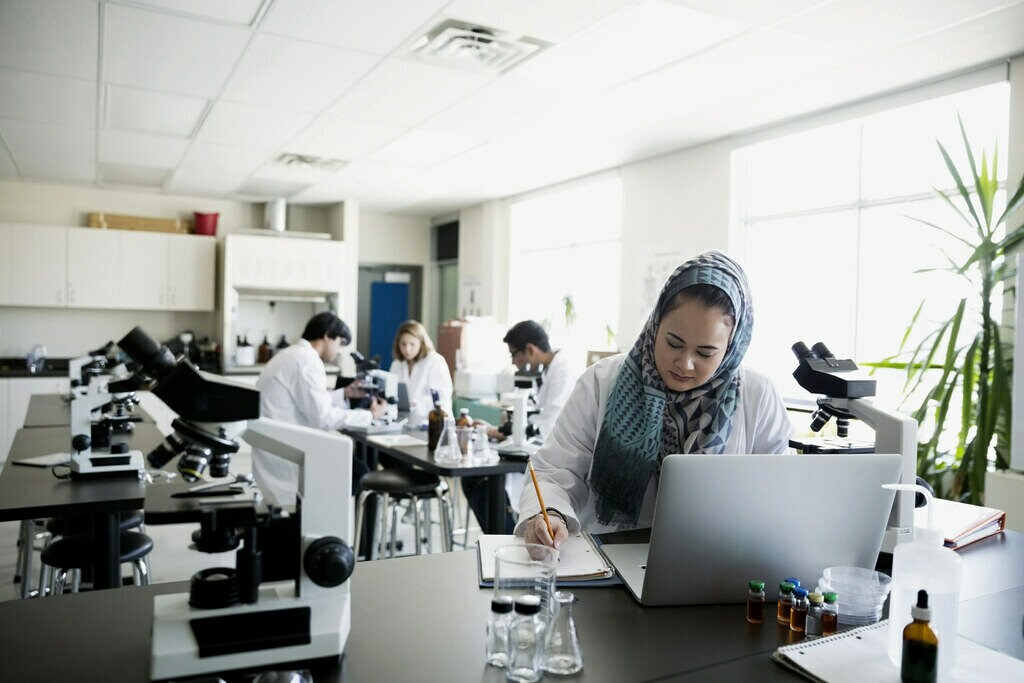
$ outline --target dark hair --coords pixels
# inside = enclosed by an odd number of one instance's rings
[[[545,353],[550,352],[551,348],[548,335],[541,325],[532,320],[526,320],[518,323],[509,329],[502,341],[518,350],[523,350],[528,343],[534,344],[540,351]]]
[[[420,342],[420,350],[413,362],[421,360],[434,350],[433,344],[424,326],[419,322],[415,320],[406,320],[398,329],[396,333],[393,345],[393,355],[396,360],[402,361],[406,360],[402,354],[400,346],[400,339],[403,335],[407,334],[417,338]]]
[[[667,302],[661,314],[662,318],[679,307],[686,301],[695,301],[709,308],[718,310],[731,319],[731,324],[735,324],[736,314],[733,304],[726,291],[716,286],[708,284],[693,284],[682,289]]]
[[[326,336],[331,339],[342,338],[342,345],[348,345],[351,341],[352,337],[350,328],[336,315],[330,312],[321,312],[312,317],[307,323],[301,338],[311,341],[317,340]]]

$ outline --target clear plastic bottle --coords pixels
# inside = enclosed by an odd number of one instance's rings
[[[961,570],[961,558],[952,550],[945,547],[942,531],[931,528],[930,509],[931,496],[924,487],[907,485],[892,485],[904,490],[924,492],[929,505],[929,527],[916,527],[913,542],[897,544],[893,554],[892,590],[890,595],[888,653],[890,659],[897,667],[901,664],[904,628],[911,622],[911,608],[915,603],[919,590],[928,592],[928,601],[932,615],[931,627],[936,633],[939,644],[937,675],[939,681],[947,680],[955,662]]]
[[[511,597],[494,597],[491,602],[491,611],[487,625],[486,638],[486,653],[487,665],[503,668],[507,665],[509,657],[509,633],[514,603]]]
[[[790,629],[795,632],[804,632],[806,624],[806,620],[809,608],[808,593],[807,589],[802,587],[798,587],[793,590],[793,603],[791,612]]]
[[[838,593],[829,591],[824,594],[824,602],[822,616],[822,636],[834,635],[838,629],[838,618],[839,614]]]
[[[583,668],[583,661],[580,643],[573,615],[573,607],[575,600],[573,593],[565,591],[557,591],[554,595],[556,610],[554,618],[547,630],[542,661],[542,670],[558,675],[568,675],[575,674]]]
[[[793,595],[794,585],[787,581],[783,581],[779,587],[780,591],[777,608],[777,619],[778,623],[790,626],[791,612],[793,601]]]
[[[823,624],[822,620],[823,614],[823,606],[824,598],[822,594],[815,592],[808,594],[809,607],[806,618],[805,633],[806,637],[817,637],[822,635],[823,631]]]
[[[764,623],[765,601],[766,598],[764,590],[765,585],[764,581],[756,580],[751,580],[748,584],[748,593],[746,618],[748,622],[758,624]]]
[[[509,636],[509,659],[506,668],[506,678],[517,683],[533,683],[541,678],[543,671],[541,667],[545,630],[545,623],[540,616],[540,598],[535,595],[523,595],[515,599],[515,614],[512,620]]]
[[[457,465],[461,463],[463,458],[461,450],[459,446],[457,434],[457,429],[453,418],[448,417],[444,419],[444,424],[434,452],[434,459],[436,463],[443,465]]]

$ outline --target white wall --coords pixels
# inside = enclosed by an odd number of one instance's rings
[[[509,296],[508,290],[510,241],[510,199],[494,200],[462,211],[459,218],[459,249],[458,256],[459,280],[458,309],[464,311],[476,310],[478,315],[491,316],[499,322],[514,322],[508,320]],[[471,288],[474,303],[471,308],[469,300]]]
[[[404,265],[421,266],[423,275],[421,297],[422,322],[428,330],[436,329],[433,311],[432,300],[435,275],[432,260],[431,238],[432,234],[430,217],[362,212],[359,216],[359,234],[358,261],[360,265]]]

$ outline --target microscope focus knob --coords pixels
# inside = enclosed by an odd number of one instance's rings
[[[128,443],[118,443],[110,445],[110,454],[124,454],[128,453]]]
[[[83,452],[91,447],[91,439],[88,435],[82,434],[78,434],[73,437],[71,442],[72,448],[75,452]]]
[[[317,539],[309,546],[304,554],[303,565],[306,573],[315,584],[325,587],[333,587],[344,583],[352,574],[355,564],[355,558],[351,549],[342,539],[332,536],[328,536]]]

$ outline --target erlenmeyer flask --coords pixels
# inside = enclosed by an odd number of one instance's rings
[[[445,417],[444,424],[434,454],[435,463],[443,465],[456,465],[462,462],[462,452],[458,440],[457,430],[454,419],[450,417]]]
[[[576,597],[571,592],[557,591],[553,597],[557,609],[546,636],[544,652],[542,656],[542,667],[545,671],[559,675],[569,675],[580,671],[583,667],[581,647],[573,616],[573,605]]]

